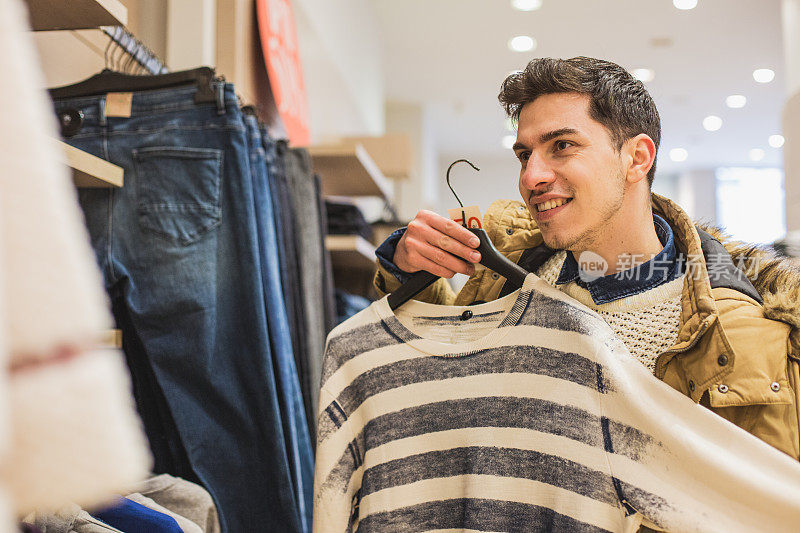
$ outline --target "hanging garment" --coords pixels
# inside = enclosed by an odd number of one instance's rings
[[[314,443],[316,428],[316,405],[311,402],[311,386],[307,378],[309,374],[307,353],[308,349],[308,340],[305,334],[305,323],[303,307],[303,288],[299,265],[301,260],[298,235],[295,220],[295,211],[285,165],[285,152],[289,149],[285,140],[264,143],[271,192],[273,196],[274,215],[278,241],[278,257],[283,278],[282,286],[289,322],[296,367],[298,370],[310,435]]]
[[[158,504],[153,500],[138,493],[132,493],[125,496],[126,499],[160,513],[169,516],[174,519],[183,533],[203,533],[203,530],[199,526],[188,519]]]
[[[0,104],[5,124],[0,133],[0,368],[0,433],[0,532],[16,530],[13,517],[25,515],[40,507],[60,506],[72,500],[87,505],[100,503],[147,475],[149,465],[147,450],[130,394],[130,380],[118,350],[94,350],[104,329],[111,328],[110,314],[76,199],[75,190],[54,140],[55,125],[42,89],[44,84],[22,3],[17,0],[0,0],[0,67],[4,75],[0,87]]]
[[[800,466],[796,461],[717,416],[656,379],[628,353],[600,317],[530,273],[521,290],[493,302],[467,307],[440,306],[412,301],[392,313],[385,297],[334,330],[328,338],[321,394],[315,488],[315,532],[456,530],[505,531],[635,531],[642,522],[670,531],[796,531],[800,512]]]
[[[176,431],[163,439],[180,439],[170,449],[185,451],[190,470],[216,501],[223,532],[270,530],[291,532],[302,531],[288,469],[272,362],[262,286],[247,133],[233,85],[215,82],[216,103],[195,104],[196,85],[132,93],[130,116],[107,116],[105,95],[55,101],[57,115],[63,118],[81,116],[80,124],[65,128],[66,142],[124,168],[125,186],[117,189],[81,189],[80,199],[95,252],[123,329],[127,358],[137,361],[131,372],[148,368],[163,395]],[[163,421],[144,421],[147,428],[157,428]],[[153,413],[142,409],[143,418]]]
[[[293,493],[300,520],[301,531],[309,531],[312,523],[313,497],[313,455],[306,414],[292,347],[287,313],[283,298],[279,261],[276,252],[278,245],[274,222],[273,207],[262,137],[256,117],[248,113],[245,117],[250,148],[250,160],[253,179],[253,195],[258,237],[258,248],[266,315],[275,377],[277,381],[278,398],[283,434],[281,438],[286,447],[285,454],[292,484],[287,489]]]
[[[123,533],[118,529],[111,526],[92,516],[76,504],[67,504],[56,510],[45,512],[38,512],[31,516],[25,519],[31,522],[44,533]]]
[[[320,175],[314,174],[315,195],[317,200],[320,227],[319,228],[320,239],[319,243],[322,259],[322,301],[325,329],[324,327],[325,336],[338,324],[337,315],[333,271],[331,255],[326,243],[327,231],[327,217],[326,204],[322,189],[322,179]]]
[[[174,518],[166,514],[154,510],[126,498],[120,498],[114,505],[102,510],[94,511],[92,515],[109,525],[127,533],[184,533]]]
[[[326,288],[324,278],[323,237],[320,230],[321,225],[318,204],[318,197],[309,153],[303,149],[289,149],[284,154],[284,163],[294,211],[298,256],[298,270],[302,289],[300,302],[303,320],[301,331],[306,343],[306,352],[299,354],[304,360],[301,377],[304,381],[303,386],[310,391],[309,405],[313,421],[317,414],[314,408],[318,403],[318,394],[326,334],[326,317],[324,296]]]
[[[200,527],[204,533],[219,533],[220,529],[217,510],[209,493],[200,486],[183,479],[177,478],[167,474],[162,474],[148,479],[135,486],[137,492],[175,513],[185,517]]]

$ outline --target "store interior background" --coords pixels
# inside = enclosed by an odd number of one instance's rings
[[[654,190],[675,200],[695,218],[723,225],[738,239],[768,243],[800,228],[800,0],[698,0],[694,9],[678,9],[671,0],[542,0],[540,8],[521,12],[508,0],[292,0],[301,56],[313,144],[326,144],[345,136],[368,136],[399,132],[411,138],[411,173],[394,184],[393,204],[401,221],[408,221],[423,207],[443,214],[457,205],[443,178],[450,162],[466,157],[482,169],[478,174],[465,166],[454,171],[453,184],[466,205],[478,204],[483,214],[494,199],[517,198],[518,163],[502,138],[513,134],[496,98],[502,79],[534,57],[587,55],[612,60],[629,69],[651,68],[655,77],[646,83],[661,113],[663,132]],[[244,103],[258,103],[265,83],[258,53],[253,0],[123,0],[128,10],[128,28],[174,71],[204,65],[216,66],[218,73],[235,83]],[[35,33],[49,87],[85,79],[103,68],[106,39],[99,30]],[[538,45],[529,52],[510,51],[508,41],[519,34],[533,37]],[[382,201],[360,200],[369,220],[381,214]],[[753,71],[770,68],[776,75],[768,84],[755,81]],[[728,108],[726,98],[739,93],[748,99],[743,108]],[[703,121],[710,114],[723,120],[717,131],[704,130]],[[683,162],[669,157],[674,148],[687,151]],[[781,134],[786,142],[780,147],[770,146],[769,138]]]

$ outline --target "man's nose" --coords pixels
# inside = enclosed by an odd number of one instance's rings
[[[549,164],[543,158],[531,155],[526,164],[525,170],[520,178],[523,186],[529,190],[534,190],[551,184],[555,179],[555,174]]]

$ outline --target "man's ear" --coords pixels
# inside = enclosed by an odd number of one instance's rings
[[[623,153],[623,160],[625,164],[626,180],[630,183],[635,183],[647,178],[647,174],[655,162],[656,154],[656,148],[652,139],[647,134],[639,134],[625,142],[622,149]]]

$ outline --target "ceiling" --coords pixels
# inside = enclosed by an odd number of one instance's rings
[[[433,117],[435,139],[440,152],[503,157],[509,154],[501,145],[501,138],[507,134],[505,117],[497,101],[500,84],[509,72],[521,68],[532,58],[586,55],[611,60],[629,69],[645,67],[655,70],[655,79],[646,84],[659,109],[663,130],[658,162],[659,174],[722,166],[782,166],[781,150],[769,147],[767,137],[780,132],[782,106],[785,99],[780,0],[699,0],[697,7],[687,11],[676,10],[671,0],[544,0],[541,10],[527,12],[515,11],[507,0],[373,0],[384,46],[384,74],[387,100],[423,104]],[[539,44],[533,52],[510,52],[506,43],[515,35],[531,35]],[[756,68],[770,68],[777,74],[770,84],[758,84],[751,75]],[[723,119],[722,129],[710,133],[702,127],[703,117],[714,114]],[[747,105],[741,109],[728,109],[724,98],[736,93],[747,96]],[[689,152],[688,160],[677,164],[668,157],[669,149],[683,147]],[[751,148],[762,148],[767,155],[757,164],[748,159]]]

